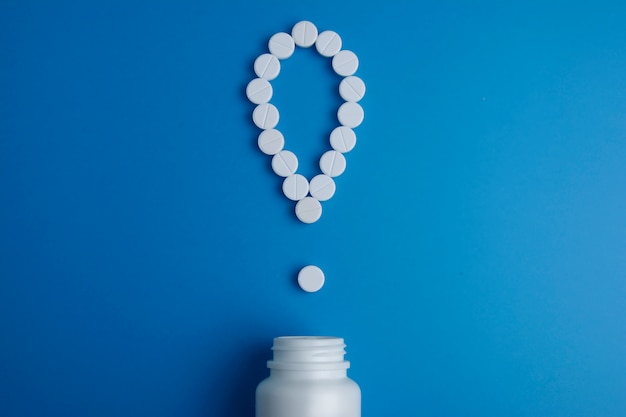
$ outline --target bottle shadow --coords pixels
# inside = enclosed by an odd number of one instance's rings
[[[222,329],[221,335],[210,342],[212,346],[212,357],[208,366],[204,386],[206,391],[205,415],[212,417],[255,417],[255,394],[257,385],[270,375],[267,362],[272,356],[271,349],[274,337],[285,335],[285,330],[293,326],[282,324],[277,328],[269,328],[263,324],[252,321]]]

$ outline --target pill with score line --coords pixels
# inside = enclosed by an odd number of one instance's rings
[[[285,178],[283,182],[282,189],[285,196],[289,199],[293,201],[298,201],[306,197],[309,192],[309,183],[307,179],[302,175],[298,174],[294,174]]]
[[[287,177],[294,174],[298,167],[298,160],[296,156],[293,152],[286,150],[282,150],[273,156],[271,164],[272,168],[275,173],[281,177]]]
[[[278,124],[279,118],[279,113],[277,108],[273,105],[269,103],[264,103],[258,105],[253,111],[252,119],[256,126],[262,129],[272,129]]]
[[[279,61],[277,57],[268,53],[266,53],[261,55],[255,60],[254,65],[254,70],[256,74],[259,78],[263,78],[269,81],[273,80],[279,75],[281,66]]]
[[[261,132],[258,137],[258,146],[261,151],[267,155],[274,155],[282,150],[285,142],[283,134],[279,131],[275,129],[266,129]]]
[[[288,58],[294,53],[295,49],[295,44],[294,40],[291,35],[284,32],[279,32],[271,37],[268,43],[268,47],[270,52],[279,59],[283,60]]]
[[[315,42],[318,36],[318,29],[312,22],[308,21],[302,21],[293,26],[292,33],[291,33],[295,43],[298,46],[306,48],[312,46]]]
[[[340,96],[347,102],[356,102],[360,101],[363,97],[365,93],[366,89],[364,82],[360,78],[356,76],[350,76],[345,78],[340,82],[339,89]]]
[[[273,94],[273,90],[271,84],[266,79],[260,78],[256,78],[249,82],[246,89],[246,94],[248,98],[252,103],[257,104],[267,103],[271,98]]]
[[[322,172],[330,177],[336,177],[340,175],[345,171],[346,165],[346,160],[344,156],[339,152],[333,150],[325,152],[320,159],[319,165]]]
[[[341,50],[342,42],[341,38],[336,32],[328,30],[323,32],[319,34],[315,43],[316,48],[319,53],[323,56],[327,57],[331,57],[337,54]]]
[[[345,76],[350,76],[354,74],[357,70],[359,65],[359,61],[357,56],[352,51],[346,50],[342,50],[335,55],[332,59],[332,66],[334,70],[338,75]]]
[[[333,130],[330,135],[330,143],[333,149],[337,151],[342,153],[346,153],[350,151],[355,147],[356,143],[356,135],[354,131],[350,128],[345,126],[341,126],[334,129]]]
[[[313,178],[310,182],[309,189],[311,196],[320,201],[326,201],[330,199],[335,193],[336,189],[336,185],[334,181],[330,176],[323,174],[319,174]]]

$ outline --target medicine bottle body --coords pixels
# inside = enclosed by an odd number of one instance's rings
[[[361,417],[361,394],[359,386],[346,376],[349,362],[343,360],[345,346],[342,338],[320,337],[282,337],[274,339],[274,360],[268,362],[271,376],[260,383],[256,392],[256,417]]]

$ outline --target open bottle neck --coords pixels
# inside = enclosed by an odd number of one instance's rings
[[[273,347],[273,359],[267,362],[267,366],[272,370],[272,374],[289,376],[295,371],[306,372],[312,376],[324,374],[324,378],[330,375],[345,375],[350,363],[344,360],[345,350],[344,339],[335,337],[303,336],[275,337]]]
[[[300,370],[270,369],[270,375],[274,378],[279,378],[285,380],[300,380],[304,379],[309,380],[318,380],[339,379],[347,378],[347,369],[335,370]]]

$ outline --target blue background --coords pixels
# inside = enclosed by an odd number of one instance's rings
[[[0,16],[0,416],[253,416],[255,385],[266,375],[272,337],[291,334],[337,335],[346,338],[351,375],[363,389],[363,416],[625,416],[626,404],[626,2],[379,2],[321,0],[316,2],[145,2],[2,1]],[[357,128],[358,142],[319,223],[299,224],[266,155],[256,149],[257,128],[250,122],[253,106],[245,99],[245,86],[254,76],[252,64],[274,32],[287,31],[302,18],[338,32],[362,62],[357,74],[366,81],[365,122]],[[331,72],[330,63],[312,50],[298,49],[273,84],[287,146],[300,156],[302,174],[313,175],[336,119],[338,77]],[[328,279],[322,291],[306,294],[296,286],[297,270],[309,263],[322,267]]]

